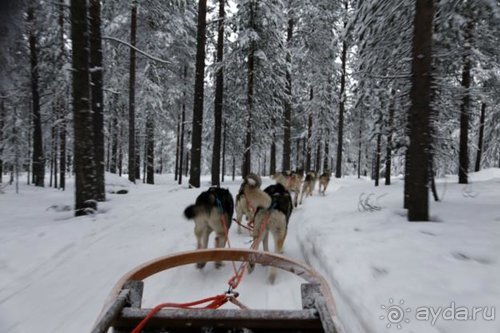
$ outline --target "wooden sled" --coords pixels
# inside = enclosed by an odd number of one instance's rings
[[[340,324],[337,318],[333,297],[325,279],[311,267],[274,253],[242,249],[208,249],[180,253],[159,258],[146,263],[136,268],[123,276],[113,289],[94,326],[92,333],[106,333],[111,327],[115,333],[130,333],[152,309],[141,309],[143,285],[143,280],[152,275],[175,267],[199,262],[222,261],[249,262],[272,266],[288,271],[304,279],[307,283],[301,285],[302,303],[302,310],[282,310],[220,309],[215,310],[199,309],[162,309],[148,321],[147,326],[141,331],[145,333],[188,332],[308,332],[341,333]]]

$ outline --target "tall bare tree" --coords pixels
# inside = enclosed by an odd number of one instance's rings
[[[73,97],[74,139],[74,159],[75,181],[75,212],[76,216],[89,214],[97,208],[96,177],[95,171],[96,167],[94,156],[93,125],[93,117],[90,102],[89,65],[89,37],[87,25],[87,5],[86,0],[71,0],[71,29],[73,72],[72,92]]]
[[[145,164],[146,178],[145,180],[147,184],[154,184],[154,161],[155,157],[154,153],[155,141],[155,129],[154,116],[152,111],[150,111],[147,116],[146,123],[146,151]]]
[[[481,108],[479,130],[477,149],[476,159],[475,164],[475,172],[476,172],[480,171],[481,167],[481,158],[483,150],[484,129],[485,123],[485,119],[486,103],[483,102]]]
[[[130,43],[133,47],[130,48],[129,77],[129,126],[128,145],[129,143],[128,152],[128,180],[135,183],[137,171],[136,169],[137,165],[136,160],[136,141],[135,118],[135,92],[136,70],[136,52],[134,48],[136,45],[137,21],[137,0],[132,0],[131,7],[131,16]]]
[[[248,52],[247,69],[247,107],[246,130],[242,169],[242,177],[246,177],[251,171],[251,158],[252,136],[252,126],[254,107],[254,88],[255,52],[256,50],[255,41],[251,40]],[[255,30],[255,18],[254,1],[252,0],[249,2],[250,8],[250,27]]]
[[[30,53],[31,75],[32,111],[33,133],[33,154],[32,158],[33,170],[33,178],[35,186],[44,187],[45,167],[45,160],[43,147],[42,124],[40,106],[39,77],[38,48],[38,44],[36,32],[35,13],[34,3],[32,2],[28,9],[27,17],[29,28],[29,45]]]
[[[59,162],[60,178],[59,185],[62,190],[65,190],[66,184],[65,180],[66,178],[66,149],[67,123],[66,118],[67,112],[67,103],[63,97],[68,95],[66,88],[62,96],[59,96],[57,105],[59,116],[59,140],[60,144],[59,155]],[[62,68],[65,63],[66,55],[64,23],[65,19],[65,12],[66,8],[64,3],[59,3],[59,15],[58,19],[59,31],[59,64]]]
[[[472,16],[472,9],[471,1],[467,1],[466,4],[467,15],[468,15],[464,33],[464,48],[463,59],[462,82],[461,82],[463,93],[462,102],[460,112],[460,133],[459,156],[459,166],[458,175],[460,184],[468,184],[469,160],[468,137],[469,130],[470,98],[471,76],[471,47],[474,24]]]
[[[293,98],[292,93],[292,66],[291,47],[293,35],[294,25],[293,12],[290,10],[287,27],[287,42],[288,48],[286,58],[287,63],[286,80],[286,98],[284,112],[284,130],[283,153],[282,170],[290,170],[291,164],[291,138],[292,116],[292,102]]]
[[[215,100],[214,113],[214,141],[212,159],[211,182],[213,186],[220,186],[220,173],[221,151],[222,121],[223,103],[224,81],[224,76],[222,64],[224,56],[224,40],[225,0],[219,0],[219,17],[218,26],[217,49],[217,59],[218,67],[216,75]]]
[[[104,102],[103,93],[103,60],[102,49],[101,26],[101,9],[100,0],[90,0],[89,5],[90,31],[90,68],[91,90],[91,108],[93,113],[94,131],[94,146],[96,170],[97,201],[105,201],[105,160],[104,137],[104,117],[103,106]]]
[[[414,28],[412,54],[412,85],[410,93],[411,104],[409,117],[410,121],[410,144],[408,150],[410,159],[409,168],[409,177],[404,181],[409,181],[408,192],[408,221],[429,221],[429,169],[432,145],[431,128],[431,116],[432,94],[431,90],[432,78],[432,45],[434,9],[434,0],[417,0],[414,22]]]
[[[193,108],[192,129],[192,135],[191,140],[192,144],[191,153],[191,163],[189,185],[191,187],[200,187],[201,163],[202,138],[203,120],[204,92],[205,60],[206,53],[205,49],[206,41],[206,26],[207,0],[199,0],[198,5],[197,32],[197,49],[196,56],[194,102]]]
[[[337,154],[335,178],[340,178],[342,175],[342,157],[343,147],[344,125],[345,103],[346,96],[345,92],[346,80],[346,72],[347,50],[347,42],[344,37],[344,40],[342,41],[341,62],[341,76],[339,96],[339,107],[338,130]],[[345,0],[345,12],[344,31],[347,27],[348,13],[349,1]]]

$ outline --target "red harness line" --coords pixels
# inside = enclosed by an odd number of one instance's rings
[[[228,295],[224,294],[220,294],[215,296],[206,298],[196,301],[185,303],[164,303],[160,304],[153,308],[141,322],[134,329],[131,333],[140,333],[150,319],[162,309],[165,308],[174,308],[193,309],[195,305],[199,305],[210,302],[207,306],[196,308],[199,309],[217,309],[228,301]]]
[[[234,272],[234,274],[228,281],[229,288],[228,293],[214,296],[187,303],[163,303],[154,307],[146,316],[134,329],[131,333],[140,333],[147,324],[149,320],[163,308],[172,308],[195,309],[194,306],[204,304],[210,302],[210,303],[202,307],[197,307],[196,309],[217,309],[229,301],[241,307],[245,307],[235,299],[239,295],[232,291],[237,288],[249,266],[249,262],[243,262],[237,270],[234,260],[232,263]],[[270,217],[270,212],[268,211],[260,228],[258,237],[254,239],[250,248],[254,250],[257,249],[258,245],[263,238],[264,232]],[[224,228],[224,231],[228,248],[231,248],[228,233],[227,221],[223,213],[221,217],[221,222]],[[247,204],[251,204],[247,199]]]
[[[229,279],[228,284],[230,286],[230,290],[237,288],[241,281],[246,271],[248,270],[249,262],[242,262],[238,270],[236,271],[234,276]],[[259,244],[263,237],[265,229],[269,220],[270,216],[270,212],[268,212],[265,217],[263,222],[259,230],[259,234],[257,238],[253,240],[252,244],[250,249],[256,250]]]

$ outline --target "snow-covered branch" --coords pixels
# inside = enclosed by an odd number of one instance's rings
[[[164,60],[156,57],[147,53],[128,43],[124,41],[117,38],[107,36],[103,36],[102,39],[105,40],[109,40],[114,41],[127,46],[130,48],[134,49],[136,51],[149,59],[163,64],[169,65],[173,64],[170,61]]]

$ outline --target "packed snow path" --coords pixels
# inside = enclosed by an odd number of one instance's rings
[[[416,320],[413,315],[416,308],[423,306],[444,307],[454,302],[459,306],[500,307],[500,240],[500,169],[491,169],[471,176],[473,184],[465,189],[452,177],[438,182],[438,189],[445,201],[431,205],[433,220],[440,223],[407,223],[402,208],[402,181],[395,179],[393,186],[374,188],[371,182],[353,178],[333,179],[325,197],[315,195],[292,213],[284,254],[292,258],[308,262],[328,278],[337,302],[340,317],[348,333],[389,331],[436,333],[467,332],[500,333],[500,320],[473,320],[465,321],[437,319],[434,323]],[[100,205],[100,212],[96,216],[75,218],[69,209],[72,204],[71,186],[67,192],[23,186],[18,196],[10,186],[0,197],[0,332],[21,333],[38,331],[49,332],[88,332],[112,287],[121,276],[134,267],[153,258],[195,248],[194,223],[183,218],[182,212],[208,184],[205,178],[202,189],[192,191],[173,183],[171,176],[158,177],[156,186],[130,184],[124,179],[107,174],[108,192],[127,187],[128,195],[108,194],[108,201]],[[232,270],[230,263],[218,270],[211,263],[201,271],[192,266],[180,267],[146,280],[145,307],[165,301],[183,302],[217,294],[226,289]],[[246,275],[239,289],[241,302],[253,308],[300,309],[300,279],[281,271],[274,286],[267,285],[267,269],[258,266],[252,274]],[[401,330],[386,328],[387,320],[380,318],[388,314],[380,307],[389,305],[390,298],[397,302],[404,300],[404,306],[412,310]],[[358,212],[358,201],[361,193],[373,193],[380,197],[381,210],[373,212]],[[230,231],[232,247],[248,247],[249,236],[237,233],[234,224]],[[241,182],[223,184],[235,195]]]

